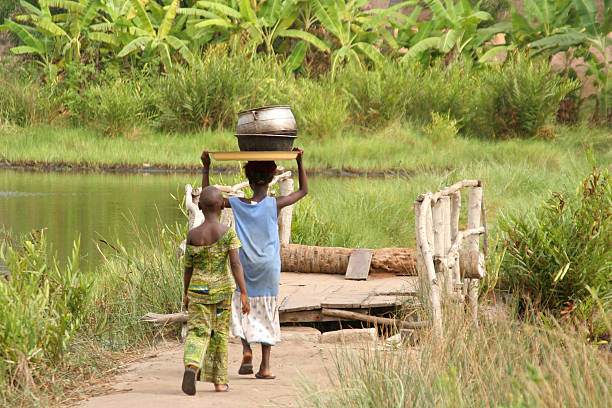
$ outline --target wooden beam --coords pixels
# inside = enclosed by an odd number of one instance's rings
[[[332,316],[350,320],[359,320],[379,324],[395,326],[400,328],[411,329],[420,328],[424,327],[429,323],[425,322],[409,322],[396,319],[373,316],[361,313],[352,312],[344,310],[328,309],[322,309],[322,314],[326,316]]]
[[[182,312],[170,314],[159,314],[150,312],[140,318],[141,321],[150,322],[157,326],[164,326],[170,324],[187,322],[188,318],[188,312]]]

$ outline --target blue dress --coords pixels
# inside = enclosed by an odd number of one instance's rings
[[[245,203],[236,197],[229,199],[234,214],[235,228],[242,245],[239,251],[239,256],[243,269],[251,310],[249,315],[241,315],[239,293],[235,292],[232,301],[232,313],[230,326],[233,335],[244,339],[250,343],[257,342],[273,345],[280,341],[280,329],[277,298],[278,294],[281,268],[277,213],[277,203],[275,198],[267,196],[261,201],[253,204]]]

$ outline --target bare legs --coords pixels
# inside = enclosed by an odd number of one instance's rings
[[[263,343],[261,344],[262,352],[262,358],[259,370],[257,374],[258,376],[267,377],[271,376],[270,369],[270,364],[271,346]],[[243,339],[241,339],[243,347],[243,351],[242,368],[246,365],[252,365],[252,358],[253,354],[251,346]],[[252,374],[252,370],[251,372],[247,374]]]
[[[271,346],[263,343],[261,344],[262,352],[262,360],[260,366],[260,368],[258,374],[261,376],[266,377],[271,376],[270,369],[270,362]]]

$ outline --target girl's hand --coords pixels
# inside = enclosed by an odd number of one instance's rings
[[[208,169],[210,166],[211,161],[209,156],[210,152],[208,150],[204,150],[201,156],[201,160],[203,165],[205,169]]]
[[[240,295],[242,310],[242,314],[249,314],[250,312],[250,304],[248,299],[248,295],[245,293],[241,293]]]
[[[294,146],[293,151],[298,152],[298,154],[296,158],[296,161],[299,163],[301,163],[303,154],[304,153],[303,149],[296,147],[295,148]]]
[[[187,311],[188,311],[189,299],[186,295],[184,298],[184,310]]]

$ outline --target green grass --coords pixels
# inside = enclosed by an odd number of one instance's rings
[[[367,172],[399,171],[414,174],[435,170],[453,170],[473,163],[554,169],[566,169],[569,162],[584,161],[585,154],[592,145],[597,158],[604,164],[612,161],[612,134],[608,128],[557,128],[558,139],[550,141],[538,139],[499,141],[489,141],[459,136],[448,142],[435,142],[426,137],[420,128],[396,124],[379,131],[363,135],[353,132],[332,135],[322,138],[313,138],[301,134],[295,144],[306,151],[305,162],[308,169],[324,170],[328,169]],[[200,152],[205,148],[212,151],[238,150],[236,141],[231,132],[168,134],[145,131],[135,133],[133,137],[110,138],[91,130],[59,127],[40,127],[20,128],[4,126],[0,128],[0,161],[11,163],[68,164],[91,168],[106,167],[136,167],[157,166],[167,168],[181,168],[198,169]],[[230,163],[213,163],[217,165],[238,167]]]

